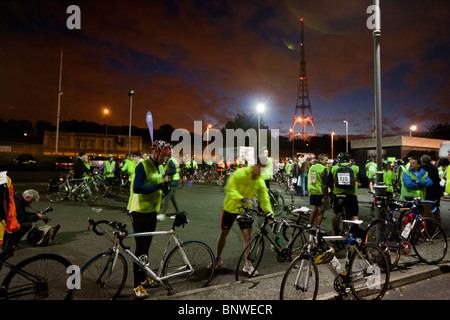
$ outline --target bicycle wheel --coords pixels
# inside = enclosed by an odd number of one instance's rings
[[[279,192],[275,191],[271,191],[272,195],[270,195],[270,197],[273,213],[274,211],[275,216],[279,216],[284,211],[285,207],[285,201],[283,197]]]
[[[301,254],[302,254],[308,243],[308,235],[304,231],[304,230],[301,226],[293,225],[283,231],[283,237],[289,241],[288,247],[290,254],[291,261]]]
[[[348,274],[350,281],[350,287],[352,292],[356,299],[361,300],[378,300],[383,297],[388,287],[390,274],[388,261],[382,249],[377,245],[373,243],[366,243],[361,246],[359,250],[355,250],[350,260],[349,265]]]
[[[172,289],[175,293],[203,287],[207,286],[211,281],[214,273],[215,259],[214,253],[212,251],[205,243],[193,240],[182,243],[182,250],[178,247],[176,247],[170,252],[165,261],[163,267],[163,276],[168,276],[172,274],[188,270],[190,267],[185,262],[183,258],[184,254],[185,254],[192,268],[190,273],[172,277],[164,280],[165,284]]]
[[[69,191],[66,184],[59,184],[58,189],[59,190],[53,191],[49,189],[51,188],[47,188],[46,195],[47,198],[50,202],[55,203],[63,201],[69,195]]]
[[[81,198],[89,204],[92,205],[98,199],[100,195],[100,191],[95,183],[91,180],[84,182],[84,184],[81,188],[80,192]]]
[[[98,254],[94,257],[81,268],[80,273],[81,288],[76,290],[74,297],[75,300],[107,300],[116,299],[120,294],[125,284],[128,273],[128,265],[123,255],[120,252],[115,260],[115,251],[109,251]]]
[[[300,255],[292,261],[285,273],[282,280],[280,292],[280,300],[315,300],[317,296],[319,287],[319,275],[317,266],[309,255]]]
[[[397,265],[400,258],[401,253],[399,244],[400,240],[396,231],[395,230],[393,225],[390,222],[388,227],[387,221],[379,220],[372,223],[367,230],[365,242],[370,242],[371,243],[378,244],[385,253],[389,263],[390,271]]]
[[[447,250],[447,239],[446,234],[439,222],[431,218],[423,218],[422,220],[418,220],[412,232],[410,242],[419,258],[421,260],[429,264],[435,264],[441,261],[445,257]]]
[[[40,254],[24,260],[16,266],[8,273],[3,282],[2,286],[5,290],[6,294],[5,299],[12,299],[37,300],[71,300],[73,295],[73,289],[68,289],[67,282],[68,277],[67,270],[71,263],[63,257],[55,254]]]
[[[262,259],[265,245],[263,236],[260,232],[253,237],[244,249],[239,259],[235,272],[235,277],[236,281],[252,277],[256,274],[257,276],[257,269]],[[248,271],[243,269],[248,267]]]

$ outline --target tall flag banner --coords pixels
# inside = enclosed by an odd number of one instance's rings
[[[153,119],[152,114],[149,110],[146,115],[146,120],[150,135],[150,141],[153,142]]]

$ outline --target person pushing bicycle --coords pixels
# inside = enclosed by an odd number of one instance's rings
[[[220,227],[221,229],[217,244],[216,270],[222,263],[221,255],[226,243],[226,239],[234,222],[239,214],[242,213],[241,206],[251,207],[252,199],[256,194],[259,199],[261,208],[264,212],[273,213],[266,184],[261,176],[261,173],[267,165],[267,157],[261,156],[257,159],[256,165],[242,168],[233,172],[227,182],[225,189],[226,196],[224,200]],[[242,222],[238,221],[243,237],[243,247],[245,248],[251,239],[252,224],[248,222]],[[250,264],[244,265],[244,271],[252,274],[254,267]]]

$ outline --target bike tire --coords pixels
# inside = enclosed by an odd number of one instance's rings
[[[275,202],[273,204],[271,200],[272,209],[274,213],[275,216],[279,216],[284,212],[285,208],[285,201],[283,196],[278,192],[272,191]]]
[[[66,198],[68,197],[69,193],[69,191],[66,184],[60,184],[57,191],[52,191],[47,188],[46,193],[46,197],[50,202],[55,203],[61,202]]]
[[[280,290],[280,300],[316,300],[319,288],[319,274],[317,265],[314,262],[310,255],[299,255],[290,264],[283,277]]]
[[[285,240],[289,241],[288,247],[290,255],[290,259],[291,261],[303,253],[308,243],[308,236],[304,231],[303,227],[296,225],[292,225],[289,229],[293,230],[293,235],[287,235],[288,229],[283,230],[283,236]]]
[[[374,243],[380,246],[385,253],[389,263],[389,268],[391,272],[397,265],[401,255],[400,244],[400,240],[397,232],[394,227],[392,223],[387,224],[387,221],[383,220],[378,220],[371,223],[367,229],[365,241],[367,243]]]
[[[446,256],[447,250],[447,235],[439,222],[432,218],[425,217],[421,222],[419,219],[411,232],[410,244],[411,243],[415,252],[420,260],[428,264],[437,264]]]
[[[236,281],[253,277],[256,273],[263,256],[265,244],[263,234],[259,233],[254,236],[243,250],[238,262],[235,272],[235,277]],[[250,261],[254,269],[251,274],[246,273],[243,271],[246,261],[246,257]],[[247,253],[247,250],[251,250]]]
[[[199,288],[206,287],[211,282],[215,269],[215,257],[213,252],[209,246],[200,241],[193,240],[191,241],[182,242],[182,248],[189,262],[193,269],[192,273],[169,278],[164,280],[164,284],[170,288],[175,293]],[[165,260],[162,271],[162,276],[167,276],[173,273],[187,270],[188,266],[184,263],[183,255],[178,246],[177,245],[169,254]]]
[[[115,252],[111,250],[97,255],[90,260],[81,268],[80,273],[81,288],[76,290],[74,297],[75,300],[113,300],[118,298],[126,282],[128,271],[128,265],[124,256],[120,252],[118,255],[113,270],[111,270],[114,260]]]
[[[11,299],[38,300],[71,300],[73,296],[73,288],[69,289],[67,285],[68,276],[67,271],[71,263],[65,258],[59,255],[47,253],[48,254],[40,254],[26,259],[22,261],[14,267],[10,271],[5,278],[2,285],[5,291],[5,299]]]
[[[347,275],[350,280],[350,288],[354,296],[358,300],[381,300],[388,288],[390,275],[389,268],[389,263],[383,250],[378,245],[369,242],[362,245],[359,252],[355,250],[350,260]]]

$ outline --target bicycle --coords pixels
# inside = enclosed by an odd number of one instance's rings
[[[5,242],[3,253],[0,253],[0,271],[4,266],[10,269],[3,281],[0,288],[0,300],[16,299],[33,300],[71,300],[73,296],[73,289],[68,288],[67,284],[68,278],[67,273],[69,268],[72,264],[65,258],[59,255],[48,253],[39,254],[23,260],[16,265],[5,261],[14,255],[14,247]]]
[[[257,271],[263,256],[265,245],[264,238],[268,239],[271,245],[271,249],[277,254],[277,261],[281,263],[286,261],[290,261],[302,251],[307,240],[302,232],[302,227],[297,223],[303,219],[302,211],[299,211],[297,221],[288,220],[284,218],[278,219],[273,219],[271,214],[265,214],[255,210],[242,206],[243,212],[236,220],[241,220],[254,221],[254,215],[264,218],[260,228],[244,249],[238,261],[235,273],[235,278],[237,282],[245,271],[243,270],[245,266],[251,264],[253,268],[252,272],[247,277],[252,277],[258,274]],[[266,228],[271,224],[271,232]]]
[[[280,300],[315,300],[318,294],[319,284],[319,275],[318,264],[327,264],[334,275],[333,287],[340,297],[346,296],[351,292],[354,297],[359,300],[378,300],[383,297],[388,287],[390,274],[388,262],[382,249],[373,243],[363,243],[361,239],[353,236],[353,229],[356,233],[357,224],[362,224],[362,220],[344,220],[345,224],[353,225],[347,236],[324,236],[319,226],[314,226],[304,229],[310,234],[307,249],[293,260],[284,274],[281,285],[280,294]],[[347,250],[344,271],[339,273],[333,265],[337,265],[334,249],[326,245],[326,241],[343,241],[347,246]]]
[[[88,261],[80,270],[81,289],[76,291],[75,299],[114,299],[118,298],[127,280],[128,266],[124,255],[120,252],[120,248],[138,265],[147,273],[148,278],[153,280],[167,290],[169,295],[182,291],[208,286],[214,274],[215,258],[213,251],[205,243],[196,240],[181,242],[176,234],[175,229],[188,223],[186,211],[178,213],[166,214],[170,216],[174,214],[175,218],[170,231],[160,231],[137,233],[128,233],[125,225],[116,221],[109,221],[105,220],[95,221],[89,218],[89,222],[93,227],[93,231],[98,235],[104,235],[112,244],[111,249],[98,254]],[[152,236],[161,236],[166,235],[168,239],[158,270],[154,271],[150,269],[147,255],[136,257],[123,242],[125,238]],[[175,242],[175,247],[169,252],[171,241]]]
[[[277,216],[281,215],[285,209],[285,201],[282,195],[276,190],[268,189],[268,191],[269,197],[274,215]],[[254,201],[253,199],[254,209],[256,210],[260,208],[260,202],[258,196],[255,196]]]
[[[366,242],[372,242],[380,245],[386,253],[390,266],[391,271],[396,266],[402,254],[408,256],[411,252],[411,246],[420,260],[428,264],[437,264],[445,257],[447,250],[447,237],[445,232],[440,223],[432,218],[422,216],[423,203],[428,203],[433,205],[432,214],[439,208],[435,202],[413,198],[408,201],[395,201],[390,203],[388,198],[381,196],[376,197],[377,204],[384,214],[384,218],[374,220],[367,226]],[[411,207],[399,206],[400,203]],[[399,213],[398,217],[393,213]]]
[[[49,201],[53,203],[60,202],[67,198],[79,198],[84,201],[85,201],[91,205],[97,200],[99,196],[99,192],[98,188],[94,182],[92,178],[86,179],[69,179],[69,176],[64,177],[62,175],[57,182],[50,178],[46,192],[46,196]],[[76,184],[73,187],[72,183]],[[78,184],[74,183],[81,182]]]

